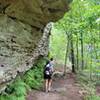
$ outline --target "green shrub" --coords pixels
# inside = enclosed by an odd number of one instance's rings
[[[43,83],[43,69],[46,62],[44,61],[46,60],[41,59],[43,60],[39,60],[37,64],[34,66],[32,66],[34,67],[25,74],[23,79],[25,83],[31,87],[33,89],[40,89],[42,87]]]
[[[17,77],[16,79],[12,84],[8,85],[7,89],[5,91],[6,94],[5,95],[1,94],[0,99],[1,100],[25,100],[26,90],[26,84],[22,81],[20,77]]]
[[[25,100],[25,96],[19,96],[19,97],[14,95],[10,95],[6,96],[7,95],[2,95],[1,97],[0,95],[0,100]]]
[[[0,95],[0,100],[25,100],[25,96],[27,92],[27,87],[29,89],[30,86],[32,89],[40,89],[42,87],[43,83],[43,70],[45,63],[46,63],[44,59],[40,60],[39,59],[37,64],[33,66],[34,67],[25,73],[23,78],[21,80],[21,78],[19,75],[12,84],[8,85],[7,89],[5,91],[6,94],[5,95],[3,94]]]
[[[91,95],[93,96],[86,96],[84,100],[100,100],[100,97],[95,95]]]

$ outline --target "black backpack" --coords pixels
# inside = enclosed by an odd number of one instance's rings
[[[44,74],[47,75],[52,75],[52,71],[50,63],[46,65],[44,70]],[[47,67],[47,65],[48,65],[48,66]]]

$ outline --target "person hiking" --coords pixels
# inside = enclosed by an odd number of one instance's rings
[[[48,61],[46,65],[44,70],[44,74],[45,86],[45,92],[47,92],[51,91],[52,79],[52,75],[54,70],[53,66],[54,67],[53,57],[52,59],[51,57],[50,61]]]

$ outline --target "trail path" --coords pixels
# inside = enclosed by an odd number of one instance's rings
[[[53,81],[52,88],[51,92],[47,93],[45,93],[45,92],[41,90],[42,91],[30,91],[27,96],[26,99],[27,100],[83,100],[83,94],[82,94],[78,91],[81,91],[81,88],[79,84],[77,83],[76,82],[76,76],[74,74],[70,73],[69,72],[66,76],[66,78],[58,78]]]

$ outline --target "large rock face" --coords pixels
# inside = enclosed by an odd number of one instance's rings
[[[4,13],[13,18],[15,18],[26,23],[36,27],[40,28],[44,25],[50,21],[55,21],[62,17],[66,10],[67,10],[68,6],[68,1],[72,1],[70,0],[0,0],[1,10],[2,13]]]
[[[49,24],[46,26],[47,23],[51,21],[56,21],[61,18],[68,9],[68,3],[70,3],[66,1],[72,1],[70,0],[0,0],[0,89],[3,88],[3,84],[8,82],[14,78],[15,78],[19,71],[20,72],[24,72],[28,70],[32,67],[32,65],[39,56],[44,56],[48,54],[49,34],[51,28],[51,24]],[[45,26],[45,31],[44,29]]]

